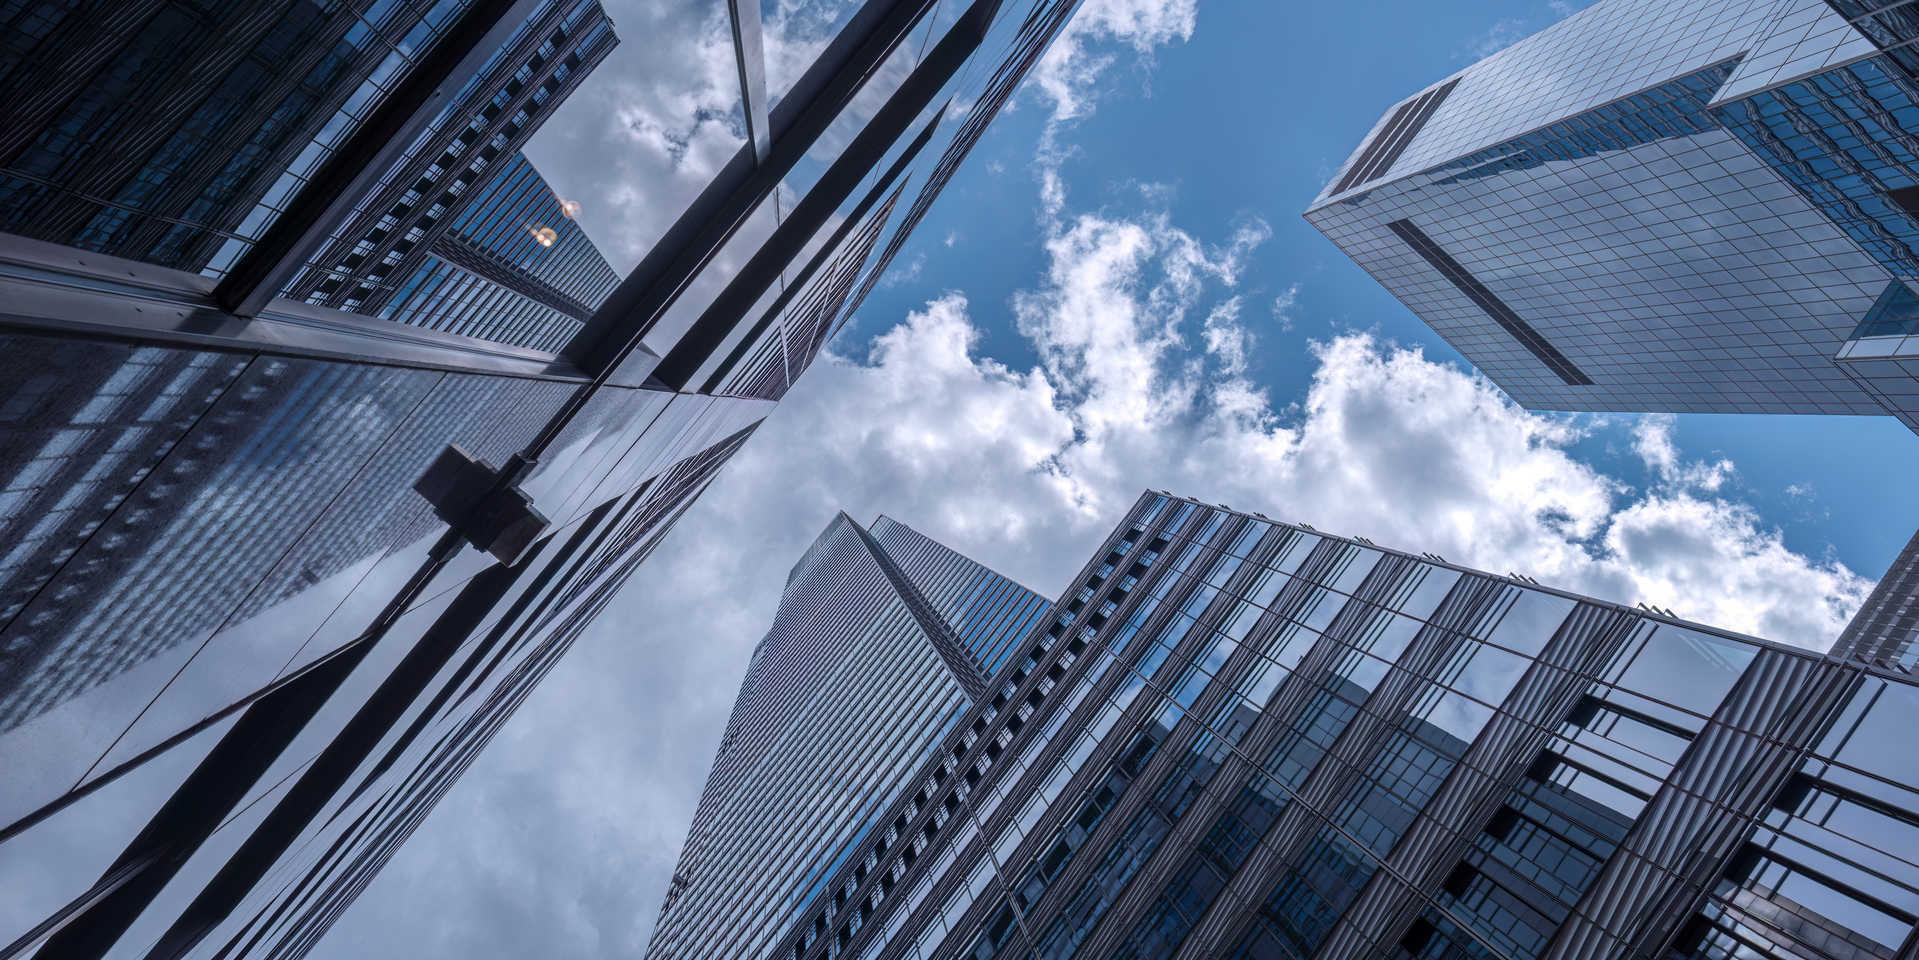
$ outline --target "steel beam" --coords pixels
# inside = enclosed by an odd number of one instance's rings
[[[791,213],[663,359],[653,375],[675,390],[681,390],[762,294],[868,174],[983,42],[1001,0],[975,0],[800,201]]]
[[[943,109],[907,148],[814,255],[791,280],[759,319],[709,377],[698,392],[711,395],[765,331],[840,248],[845,240],[928,142],[944,115]]]
[[[768,160],[771,144],[766,102],[765,68],[761,33],[760,0],[727,0],[747,126],[748,140],[758,164],[763,164]]]

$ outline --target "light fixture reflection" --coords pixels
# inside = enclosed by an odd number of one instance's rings
[[[569,219],[576,219],[581,208],[581,204],[577,200],[563,199],[559,201],[562,214]]]
[[[528,227],[536,242],[545,247],[551,247],[557,238],[557,232],[551,228],[535,224]]]

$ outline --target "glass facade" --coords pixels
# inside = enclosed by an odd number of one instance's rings
[[[354,130],[468,6],[458,0],[369,0],[358,2],[181,0],[166,4],[22,4],[5,11],[6,53],[0,64],[0,87],[11,116],[0,136],[0,221],[9,232],[188,271],[221,270],[266,229],[295,184]]]
[[[547,118],[619,42],[597,0],[544,0],[419,138],[280,293],[291,300],[548,352],[558,352],[612,290],[618,278],[576,224],[563,213],[560,199],[518,151]],[[554,230],[542,245],[539,230]]]
[[[693,948],[725,956],[760,956],[862,845],[885,831],[879,815],[910,786],[909,774],[927,761],[982,689],[989,665],[998,666],[1048,609],[1045,599],[884,517],[868,532],[843,513],[824,531],[791,573],[772,628],[756,649],[679,864],[649,953],[669,957]]]
[[[1900,412],[1887,398],[1914,392],[1844,362],[1861,322],[1908,267],[1914,221],[1891,199],[1905,186],[1910,78],[1840,11],[1819,0],[1702,6],[1658,0],[1608,0],[1490,57],[1441,85],[1452,91],[1391,164],[1362,160],[1391,131],[1390,115],[1337,180],[1306,217],[1524,406],[1555,410],[1863,414]],[[1424,250],[1394,224],[1408,225],[1428,239]]]
[[[298,957],[310,950],[752,433],[859,303],[1072,11],[1066,0],[943,8],[934,0],[871,0],[769,108],[766,151],[744,144],[626,278],[616,277],[518,147],[617,41],[594,0],[229,6],[128,2],[32,5],[0,13],[0,74],[10,114],[0,129],[0,293],[9,304],[0,352],[0,861],[84,835],[90,861],[40,885],[33,906],[0,915],[0,942],[49,957]],[[831,712],[887,677],[898,727],[887,740],[841,740],[842,756],[880,743],[901,772],[916,767],[1013,659],[1048,603],[890,521],[840,527],[801,592],[824,603],[841,572],[889,592],[888,602],[833,608],[872,627],[857,663],[827,687],[800,654],[832,624],[786,622],[763,667],[767,697],[737,749],[830,758],[759,738],[802,709]],[[769,874],[816,885],[845,863],[893,792],[878,775],[831,835]],[[116,787],[137,780],[165,801],[96,821]],[[776,937],[786,921],[705,920],[746,943]],[[795,916],[800,894],[767,886],[752,895]]]
[[[779,927],[772,944],[655,939],[653,956],[933,958],[1498,958],[1585,957],[1894,958],[1912,950],[1919,883],[1919,797],[1903,786],[1918,775],[1897,731],[1919,719],[1919,686],[1902,670],[1769,643],[1242,513],[1148,492],[990,680],[991,699],[966,707],[853,841],[791,904],[732,921]],[[727,898],[675,885],[665,916],[727,910]],[[836,768],[838,777],[866,775],[857,761]]]
[[[1840,657],[1862,656],[1868,659],[1880,659],[1909,668],[1919,663],[1919,650],[1914,650],[1914,642],[1919,639],[1919,532],[1897,557],[1832,647],[1831,654]]]
[[[432,245],[422,241],[426,259],[378,313],[385,319],[548,351],[557,351],[604,300],[620,279],[600,252],[566,212],[559,197],[525,158],[517,152],[475,196]]]

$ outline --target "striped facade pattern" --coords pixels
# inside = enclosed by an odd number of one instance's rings
[[[878,813],[890,806],[983,688],[990,664],[1037,623],[1048,607],[1043,598],[885,517],[866,530],[841,513],[793,568],[773,625],[754,653],[686,843],[648,955],[677,956],[693,950],[733,956],[760,954],[873,832]]]
[[[1258,517],[1149,492],[1098,550],[1048,617],[1023,637],[993,678],[991,699],[971,706],[824,883],[809,889],[775,945],[750,951],[655,941],[654,955],[822,958],[1362,958],[1885,958],[1911,955],[1919,879],[1919,758],[1898,732],[1919,723],[1919,687],[1904,672],[1746,637]]]

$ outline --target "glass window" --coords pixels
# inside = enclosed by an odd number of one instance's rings
[[[1426,697],[1424,709],[1416,708],[1412,714],[1469,743],[1474,740],[1492,715],[1491,709],[1459,694],[1439,688],[1434,688]]]
[[[1628,650],[1613,682],[1624,689],[1709,717],[1733,687],[1757,653],[1756,647],[1725,638],[1711,636],[1671,625],[1662,625],[1634,650]]]
[[[1897,783],[1919,784],[1919,738],[1913,734],[1919,730],[1919,690],[1902,683],[1889,683],[1853,728],[1835,759],[1859,769],[1880,775]]]
[[[1346,568],[1331,585],[1335,589],[1347,594],[1355,593],[1383,555],[1378,551],[1359,547]]]
[[[1508,649],[1535,656],[1543,649],[1571,613],[1576,605],[1575,600],[1526,589],[1510,609],[1488,639],[1493,643]]]
[[[1279,551],[1268,563],[1270,567],[1280,573],[1289,575],[1295,572],[1303,561],[1321,541],[1321,537],[1295,532],[1286,546]]]
[[[1463,644],[1439,679],[1457,691],[1467,694],[1489,705],[1500,705],[1531,664],[1530,660],[1499,648],[1475,642]]]
[[[1460,571],[1421,565],[1410,596],[1401,603],[1395,605],[1398,610],[1410,616],[1428,620],[1463,575]]]

